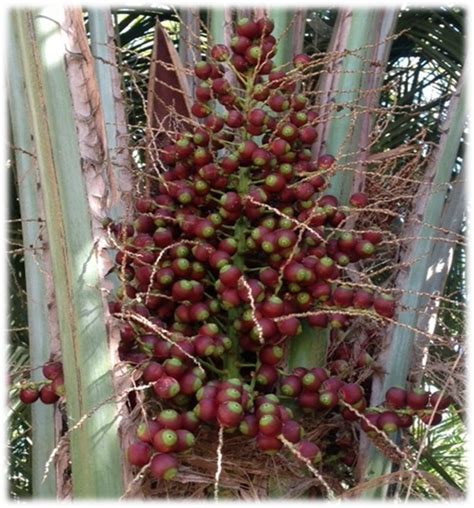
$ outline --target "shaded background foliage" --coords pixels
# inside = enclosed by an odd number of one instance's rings
[[[385,75],[385,84],[392,83],[381,93],[380,106],[396,108],[374,150],[380,152],[412,142],[424,131],[424,142],[436,143],[440,137],[439,127],[462,68],[464,56],[465,12],[457,8],[426,10],[406,8],[400,12],[395,32],[401,35],[393,41]],[[179,35],[179,15],[174,9],[164,7],[159,9],[120,8],[113,11],[119,65],[122,71],[122,87],[126,101],[131,145],[137,147],[145,143],[145,104],[155,24],[158,18],[167,29],[174,44],[178,47]],[[10,202],[8,235],[9,267],[9,314],[10,340],[8,348],[8,362],[11,385],[21,380],[22,370],[29,365],[25,283],[22,248],[22,233],[15,178],[9,177]],[[465,426],[462,418],[453,410],[449,416],[429,434],[427,447],[421,459],[421,468],[442,478],[455,488],[464,491],[466,487],[466,466],[464,460]],[[31,450],[29,409],[19,403],[15,397],[17,390],[13,388],[10,392],[8,443],[10,495],[14,497],[27,497],[31,495]],[[466,304],[466,250],[461,244],[455,248],[443,295],[451,300],[440,305],[435,332],[441,335],[448,333],[454,337],[464,335],[465,329],[464,317],[455,303]],[[310,10],[306,12],[307,20],[304,37],[304,51],[316,54],[327,50],[337,13],[335,9]],[[458,352],[443,345],[431,345],[429,354],[433,361],[446,361]],[[207,10],[200,10],[202,51],[208,35],[204,28],[209,14]],[[464,156],[464,144],[460,146],[457,164],[453,171],[452,178],[456,177]],[[422,430],[420,426],[413,429],[412,438],[415,445],[421,438]],[[139,169],[143,162],[143,151],[136,151],[134,159]],[[443,379],[427,377],[429,385],[441,387]],[[16,170],[12,161],[9,176]],[[465,223],[460,234],[465,236]],[[394,232],[400,225],[394,224]]]

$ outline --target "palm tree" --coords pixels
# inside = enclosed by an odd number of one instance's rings
[[[123,453],[130,440],[130,399],[135,392],[129,369],[118,360],[119,330],[107,307],[108,294],[121,283],[112,272],[110,241],[104,223],[133,216],[133,196],[149,192],[156,130],[175,128],[163,103],[173,104],[180,116],[189,115],[189,98],[196,86],[190,69],[212,43],[229,43],[234,16],[261,16],[263,10],[160,9],[75,9],[13,10],[10,17],[9,64],[9,104],[14,182],[11,191],[21,205],[11,210],[11,334],[9,363],[12,382],[10,428],[11,494],[17,496],[117,498],[138,488]],[[258,474],[244,486],[221,489],[221,495],[280,496],[286,490],[295,497],[321,495],[349,496],[452,497],[464,491],[462,396],[456,389],[463,380],[464,236],[463,163],[465,117],[463,68],[464,12],[454,9],[423,10],[322,9],[270,10],[281,49],[274,64],[288,67],[293,55],[304,50],[314,57],[301,87],[319,111],[318,137],[312,148],[314,156],[330,152],[338,160],[329,189],[344,204],[353,193],[364,191],[373,198],[366,214],[345,224],[348,230],[382,229],[386,239],[376,261],[349,275],[345,283],[380,288],[398,298],[397,319],[372,321],[360,315],[344,337],[357,352],[367,346],[377,365],[362,380],[374,407],[381,404],[390,385],[445,388],[456,397],[448,419],[427,433],[421,424],[406,432],[376,440],[357,430],[356,465],[344,466],[330,419],[318,437],[326,442],[328,458],[315,477],[329,485],[327,490],[310,475],[303,489],[284,477],[279,484],[265,481],[248,494]],[[60,357],[64,366],[66,397],[56,408],[35,404],[27,411],[16,398],[20,382],[31,365],[31,380],[41,381],[40,365]],[[330,332],[307,327],[293,341],[286,360],[288,368],[325,366],[336,358]],[[199,490],[189,471],[189,489]],[[200,481],[212,485],[214,478],[204,475]],[[392,452],[401,449],[404,453],[402,462]],[[28,444],[31,424],[33,445]],[[46,463],[48,474],[42,483]]]

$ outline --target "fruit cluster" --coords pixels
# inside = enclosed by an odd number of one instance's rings
[[[20,400],[25,404],[31,404],[39,399],[45,404],[54,404],[65,394],[64,383],[64,379],[62,365],[60,362],[49,362],[42,367],[42,372],[47,381],[36,383],[26,381],[22,383],[19,394]]]
[[[192,448],[200,425],[208,424],[255,439],[258,450],[271,453],[280,450],[285,439],[304,457],[316,462],[322,458],[319,446],[303,439],[303,429],[286,402],[293,398],[302,412],[338,410],[346,421],[358,421],[362,413],[384,432],[412,425],[411,415],[393,402],[394,387],[388,394],[386,408],[370,408],[353,369],[366,368],[373,359],[363,350],[350,369],[342,343],[327,368],[297,368],[289,373],[284,369],[290,341],[301,333],[303,322],[313,328],[329,328],[332,338],[348,327],[354,315],[363,311],[379,319],[394,317],[395,301],[391,295],[352,285],[344,272],[346,266],[374,257],[383,234],[377,230],[354,233],[343,228],[350,213],[361,213],[370,201],[364,193],[352,194],[346,206],[325,191],[328,177],[334,169],[335,158],[327,153],[314,157],[310,148],[317,137],[318,114],[297,84],[312,61],[307,55],[295,55],[291,71],[274,68],[272,57],[277,53],[272,21],[266,18],[239,20],[229,48],[219,44],[211,47],[209,60],[197,63],[193,72],[199,81],[191,111],[196,119],[159,150],[159,181],[148,196],[137,199],[134,223],[107,223],[119,249],[114,262],[124,282],[109,310],[121,319],[119,358],[137,365],[142,383],[150,386],[149,417],[137,428],[138,441],[128,448],[129,463],[141,467],[149,463],[151,474],[159,479],[171,479],[177,472],[177,456]],[[355,456],[348,447],[345,462],[353,464]],[[419,411],[411,405],[412,396],[407,395],[407,408]],[[154,408],[159,400],[159,414]]]

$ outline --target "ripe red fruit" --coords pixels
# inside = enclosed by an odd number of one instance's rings
[[[406,402],[407,406],[413,409],[418,410],[425,409],[428,403],[430,397],[429,393],[420,388],[416,388],[407,392]]]
[[[268,104],[271,109],[276,112],[281,112],[286,111],[289,107],[289,103],[288,99],[284,96],[278,93],[275,93],[270,96],[268,100]]]
[[[379,416],[381,416],[377,413],[365,413],[363,418],[360,420],[360,424],[363,431],[367,433],[369,436],[372,435],[376,434],[376,432],[367,422],[367,421],[373,426],[377,428],[378,428],[378,424]]]
[[[39,397],[39,392],[36,388],[32,387],[27,387],[29,388],[24,388],[20,390],[19,395],[20,400],[25,404],[31,404],[35,402]]]
[[[175,431],[170,429],[161,429],[153,436],[153,445],[155,449],[159,452],[163,453],[167,453],[171,451],[174,451],[177,443],[177,435]]]
[[[146,366],[143,372],[142,377],[145,383],[148,383],[156,381],[164,374],[164,371],[162,365],[156,362],[150,361]]]
[[[175,449],[176,452],[184,452],[192,448],[195,444],[195,437],[193,433],[186,429],[179,429],[176,431],[177,437],[177,441]]]
[[[161,411],[157,418],[157,422],[165,429],[178,430],[181,426],[181,418],[180,414],[176,411],[172,409],[166,409]]]
[[[353,307],[361,309],[366,309],[370,308],[373,304],[373,298],[374,300],[373,294],[371,290],[361,289],[357,289],[354,294],[353,303]]]
[[[349,199],[349,201],[350,205],[356,208],[363,208],[367,206],[368,202],[368,196],[364,193],[354,193],[356,194],[351,195]]]
[[[326,154],[325,155],[321,155],[318,159],[317,164],[319,169],[327,170],[328,169],[334,164],[335,160],[335,159],[332,155]]]
[[[393,432],[397,431],[400,425],[400,421],[398,416],[395,412],[389,411],[385,411],[379,415],[379,417],[377,421],[377,425],[379,429],[387,433]]]
[[[152,451],[151,447],[147,444],[143,442],[137,442],[130,445],[127,450],[127,459],[130,464],[135,466],[142,467],[149,463],[152,455]]]
[[[340,286],[335,288],[332,294],[333,300],[336,305],[343,308],[351,306],[353,301],[354,292],[352,288],[344,286]]]
[[[264,364],[275,365],[280,362],[283,357],[284,351],[280,346],[275,346],[269,345],[264,347],[260,350],[259,357],[260,361]]]
[[[288,420],[283,423],[282,434],[285,438],[292,443],[297,443],[303,437],[304,433],[303,429],[299,423],[293,420]]]
[[[357,403],[362,400],[364,396],[364,392],[361,386],[355,383],[347,383],[339,389],[339,394],[343,400],[347,403],[352,405]]]
[[[322,407],[326,409],[331,409],[335,407],[338,403],[338,397],[336,393],[332,391],[322,391],[319,396],[319,401]]]
[[[412,426],[413,424],[413,418],[411,415],[407,414],[403,414],[399,415],[399,427],[402,428],[408,428]]]
[[[374,253],[375,251],[375,247],[372,243],[367,240],[360,239],[362,240],[357,240],[354,250],[355,254],[360,258],[363,259],[371,257]]]
[[[199,420],[193,411],[186,411],[188,412],[184,412],[181,416],[181,419],[182,427],[187,430],[193,433],[195,433],[199,427],[200,422],[199,421]]]
[[[301,393],[302,387],[302,382],[301,378],[293,374],[293,375],[286,376],[281,379],[280,389],[282,394],[287,396],[296,397]]]
[[[196,102],[191,107],[191,113],[198,118],[204,118],[211,114],[211,109],[207,104]],[[169,161],[168,164],[170,164]]]
[[[225,286],[230,287],[236,287],[239,280],[241,276],[241,271],[237,267],[229,265],[225,265],[220,269],[219,274],[219,279]]]
[[[299,320],[295,317],[289,317],[277,322],[278,331],[283,335],[292,337],[298,335],[301,331],[301,325]]]
[[[385,403],[386,407],[393,409],[401,409],[406,406],[407,398],[407,392],[402,388],[396,387],[392,387],[387,390],[385,397]]]
[[[312,144],[316,139],[317,137],[317,132],[315,128],[311,126],[304,126],[306,127],[301,127],[299,130],[299,138],[303,144],[308,145]]]
[[[420,418],[422,422],[426,425],[429,425],[434,426],[439,424],[442,420],[442,414],[438,412],[434,413],[434,417],[431,411],[426,411]]]
[[[385,294],[380,294],[375,296],[373,304],[374,310],[380,315],[389,318],[393,318],[395,311],[395,301],[392,295]]]
[[[293,57],[293,65],[297,68],[303,68],[310,64],[311,63],[311,59],[309,55],[305,54],[298,54]]]
[[[52,385],[45,385],[40,389],[39,393],[39,397],[41,401],[45,404],[53,404],[58,401],[60,397],[56,394]]]
[[[251,161],[253,152],[258,148],[257,144],[253,141],[251,140],[247,140],[239,145],[238,148],[239,159],[242,161],[246,162],[250,162]]]
[[[284,303],[277,295],[272,295],[262,303],[261,310],[263,316],[269,318],[273,318],[278,317],[282,315],[284,310]]]
[[[213,400],[208,398],[202,398],[195,407],[194,410],[195,415],[201,420],[205,422],[210,423],[214,421],[216,417],[217,413],[217,408]]]
[[[228,59],[230,55],[229,48],[223,44],[217,44],[213,46],[212,47],[210,52],[212,58],[219,62],[222,62]]]
[[[264,267],[266,268],[262,268],[259,272],[259,278],[262,283],[266,286],[270,288],[274,288],[278,283],[278,272],[272,268],[268,267]]]
[[[153,386],[153,390],[157,397],[164,399],[170,399],[177,395],[180,390],[180,386],[178,380],[172,377],[168,376],[162,376]]]
[[[362,239],[366,240],[370,242],[374,245],[375,245],[379,244],[382,240],[383,239],[383,235],[381,231],[377,231],[373,230],[375,231],[365,231],[362,235]]]
[[[151,444],[154,436],[162,427],[159,423],[154,420],[150,420],[140,423],[137,429],[137,437],[140,441]]]
[[[272,385],[277,381],[278,377],[278,372],[274,366],[267,364],[262,364],[256,372],[256,380],[259,385],[268,387]]]
[[[212,67],[210,63],[202,61],[197,63],[196,64],[194,68],[195,75],[200,79],[204,80],[208,79],[211,75],[212,71]]]
[[[63,374],[62,362],[52,362],[45,364],[42,368],[42,372],[45,378],[50,379],[48,380],[53,380],[58,376]]]
[[[263,416],[259,419],[258,424],[259,428],[259,432],[267,436],[275,436],[275,437],[279,435],[282,429],[282,423],[279,417],[275,415],[268,414]]]
[[[271,454],[275,453],[281,449],[283,445],[281,441],[276,437],[272,436],[268,436],[261,433],[258,433],[256,437],[256,442],[257,448],[261,451]]]
[[[217,409],[217,420],[223,427],[228,428],[236,427],[241,422],[243,415],[243,409],[240,403],[230,400],[220,403]]]
[[[253,414],[249,414],[244,417],[239,426],[239,429],[242,434],[249,437],[255,437],[258,433],[258,421],[257,417]]]
[[[64,377],[61,375],[56,377],[53,381],[51,385],[52,390],[60,397],[64,396],[65,394],[65,390]]]
[[[156,478],[160,480],[170,480],[176,476],[178,471],[178,462],[174,455],[163,453],[154,456],[150,464],[150,473]]]
[[[299,453],[305,458],[309,459],[312,463],[316,463],[321,461],[322,455],[321,451],[318,446],[308,441],[304,440],[297,443],[296,447]]]
[[[242,18],[237,21],[235,30],[238,35],[244,36],[250,39],[252,39],[258,36],[260,31],[258,24],[252,20],[248,18]]]
[[[446,409],[449,405],[453,403],[453,402],[452,398],[448,395],[441,396],[441,391],[433,392],[430,396],[429,402],[431,406],[431,407],[436,408],[437,411],[440,411]]]

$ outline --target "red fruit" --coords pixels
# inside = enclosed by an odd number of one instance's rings
[[[282,423],[280,419],[275,415],[268,414],[261,417],[258,422],[259,428],[259,432],[267,436],[277,436],[281,433],[282,427]]]
[[[309,55],[305,54],[298,54],[293,57],[293,65],[297,68],[303,68],[310,64],[311,63],[311,59]]]
[[[212,89],[215,94],[220,95],[226,95],[230,93],[231,91],[231,86],[229,82],[224,78],[217,78],[212,81]]]
[[[392,387],[387,390],[385,397],[385,406],[392,409],[401,409],[406,406],[407,398],[407,391],[402,388],[396,387]]]
[[[268,36],[273,31],[274,27],[274,22],[270,18],[264,17],[263,18],[259,18],[257,21],[258,31],[258,35],[266,35]]]
[[[295,375],[290,375],[282,378],[281,380],[280,389],[282,394],[287,396],[296,397],[301,393],[302,387],[302,382],[301,378]]]
[[[303,144],[309,145],[311,144],[316,140],[317,136],[317,131],[314,127],[310,126],[304,126],[306,127],[301,127],[299,130],[299,138]]]
[[[147,443],[152,444],[154,435],[163,428],[159,423],[154,420],[149,420],[140,424],[137,429],[137,438],[141,441]]]
[[[413,424],[413,418],[411,415],[407,414],[402,414],[400,415],[399,416],[399,427],[402,428],[410,428]]]
[[[262,364],[256,372],[256,380],[259,385],[266,386],[268,387],[272,385],[277,381],[278,377],[278,372],[274,366],[266,364]]]
[[[293,337],[297,335],[301,332],[301,325],[299,320],[295,317],[289,317],[277,322],[278,331],[283,335]]]
[[[195,67],[194,68],[195,75],[200,79],[204,80],[208,79],[211,75],[212,71],[212,67],[210,63],[201,61],[201,62],[196,63]]]
[[[326,154],[325,155],[321,155],[318,159],[317,164],[319,169],[327,170],[328,169],[332,166],[335,161],[335,159],[332,155]]]
[[[180,386],[178,380],[172,377],[168,376],[162,376],[153,386],[153,390],[157,397],[164,399],[170,399],[177,395],[180,390]]]
[[[252,140],[248,140],[238,145],[238,151],[240,160],[244,162],[249,162],[251,161],[253,152],[258,148],[257,144],[253,141]]]
[[[354,292],[352,288],[344,286],[340,286],[335,288],[332,294],[333,300],[336,305],[340,307],[345,308],[351,306],[353,300],[353,296]]]
[[[398,416],[395,412],[387,411],[380,414],[377,423],[378,428],[383,431],[387,433],[395,432],[399,429],[400,421]]]
[[[296,446],[299,453],[305,458],[309,459],[312,463],[316,463],[321,461],[322,457],[321,451],[317,445],[308,441],[303,440],[299,442]]]
[[[282,125],[281,125],[278,130],[278,135],[283,139],[289,142],[291,142],[298,138],[298,134],[299,132],[297,127],[291,123],[286,123]]]
[[[45,404],[53,404],[58,401],[60,397],[56,394],[52,385],[45,385],[40,389],[39,393],[39,397],[41,401]]]
[[[210,115],[212,111],[208,105],[203,103],[195,102],[191,107],[191,113],[198,118],[204,118]],[[170,164],[170,162],[164,162]]]
[[[240,403],[233,401],[225,401],[218,406],[217,411],[217,420],[223,427],[228,428],[236,427],[241,422],[243,415],[243,409]]]
[[[339,389],[339,394],[343,400],[347,403],[352,405],[357,403],[362,400],[364,396],[364,392],[361,386],[355,383],[347,383]]]
[[[429,393],[420,388],[416,388],[407,392],[406,403],[409,408],[417,410],[425,409],[429,401],[430,396]]]
[[[256,166],[262,168],[268,166],[272,158],[271,154],[267,151],[263,149],[259,148],[258,148],[252,152],[252,163]]]
[[[389,318],[393,318],[395,311],[395,302],[394,298],[390,295],[386,294],[380,294],[375,296],[373,304],[374,310],[380,315]]]
[[[322,312],[318,312],[307,317],[307,321],[309,325],[313,327],[325,328],[329,325],[328,324],[329,319],[327,314]]]
[[[258,24],[252,20],[248,18],[242,18],[236,22],[236,26],[236,30],[235,28],[237,34],[252,39],[258,36],[260,31]]]
[[[193,433],[186,429],[177,429],[176,432],[177,438],[177,442],[175,446],[175,451],[179,453],[180,452],[184,452],[188,450],[194,446],[195,442],[195,437]]]
[[[374,360],[366,351],[362,351],[357,358],[357,367],[360,368],[368,367],[373,364]]]
[[[130,464],[135,466],[142,467],[149,463],[152,455],[152,451],[151,447],[147,444],[143,442],[137,442],[130,445],[127,450],[127,459]]]
[[[178,430],[177,429],[181,428],[181,418],[180,414],[176,411],[172,409],[165,409],[158,414],[157,421],[164,429]]]
[[[426,425],[430,425],[433,426],[440,424],[442,420],[442,414],[438,412],[434,413],[434,417],[431,411],[428,411],[420,417],[421,421]]]
[[[370,242],[374,245],[375,245],[379,244],[382,240],[383,239],[383,235],[381,231],[365,231],[362,235],[362,239],[366,240]]]
[[[265,267],[260,270],[259,274],[259,278],[262,283],[266,286],[270,288],[274,288],[278,283],[278,272],[272,268],[268,267]]]
[[[45,364],[42,368],[42,372],[45,378],[50,379],[48,380],[53,380],[58,376],[63,374],[62,362],[52,362]]]
[[[150,465],[150,471],[151,475],[160,480],[170,480],[176,476],[178,471],[178,460],[172,455],[164,453],[153,456]]]
[[[219,62],[222,62],[228,59],[230,55],[229,48],[223,44],[217,44],[213,46],[212,47],[210,52],[212,58]]]
[[[264,347],[260,350],[259,357],[260,361],[264,364],[275,365],[280,362],[283,357],[284,351],[280,346],[273,346],[269,345]]]
[[[284,96],[280,94],[276,93],[270,96],[268,100],[268,104],[271,109],[276,112],[281,112],[286,111],[289,107],[289,103],[288,99]]]
[[[61,375],[56,377],[53,381],[51,385],[52,390],[60,397],[64,396],[65,394],[65,390],[64,377]]]
[[[361,429],[365,432],[370,436],[376,434],[376,430],[371,427],[367,422],[367,421],[373,426],[377,428],[378,428],[379,413],[365,413],[363,418],[360,421]]]
[[[217,409],[215,404],[213,400],[208,398],[202,398],[195,407],[194,410],[195,415],[201,420],[210,423],[214,421],[216,417],[217,413]]]
[[[32,387],[27,387],[29,388],[24,388],[20,390],[19,395],[20,400],[25,404],[31,404],[35,402],[39,397],[39,392],[36,388]]]
[[[322,390],[327,391],[331,391],[335,393],[336,394],[344,384],[344,382],[336,376],[331,376],[323,381],[322,384]],[[328,372],[324,370],[324,371],[325,376]],[[314,373],[314,370],[313,369],[310,371]]]
[[[210,87],[208,83],[201,83],[197,88],[196,86],[195,95],[197,100],[201,103],[207,103],[212,97],[212,92]],[[184,158],[190,154],[185,155],[181,153],[180,154],[180,158]],[[178,149],[177,147],[177,151],[178,153]]]
[[[208,261],[211,267],[215,270],[219,270],[224,266],[229,263],[230,259],[230,255],[226,252],[222,251],[215,251],[209,256]]]
[[[353,303],[353,307],[361,309],[366,309],[370,308],[373,304],[373,298],[374,300],[373,294],[371,290],[361,289],[357,289],[354,294]]]
[[[256,46],[252,45],[252,46],[248,47],[245,53],[245,58],[249,64],[254,65],[258,64],[262,56],[262,49],[260,46]]]
[[[284,310],[284,303],[277,295],[273,295],[262,303],[261,310],[263,316],[269,318],[273,318],[278,317],[282,315]]]
[[[314,373],[310,372],[307,372],[301,379],[303,389],[312,392],[314,392],[319,391],[318,390],[321,385],[321,381]]]
[[[258,433],[258,421],[256,416],[252,414],[249,414],[244,417],[239,426],[239,429],[242,434],[249,437],[255,437]]]
[[[362,240],[357,240],[354,250],[355,253],[359,258],[364,259],[371,257],[375,252],[375,247],[372,243],[367,240],[366,240],[360,239]]]
[[[213,355],[215,351],[215,347],[214,340],[212,337],[204,335],[198,335],[194,341],[195,352],[198,357],[204,357]]]
[[[354,193],[356,194],[351,195],[349,199],[349,201],[350,205],[356,208],[363,208],[367,206],[368,202],[368,196],[364,193]]]
[[[333,273],[333,270],[335,266],[333,259],[327,256],[323,256],[319,261],[319,263],[316,267],[316,271],[318,276],[323,279],[327,279],[331,277]]]
[[[264,125],[267,118],[267,114],[266,113],[263,109],[259,108],[254,108],[248,112],[247,117],[248,122],[249,122],[253,125],[258,126],[262,126]]]
[[[319,400],[319,394],[316,392],[311,392],[307,390],[302,390],[297,399],[298,403],[302,408],[307,409],[319,409],[322,407]]]
[[[143,372],[142,377],[145,383],[148,383],[156,381],[161,378],[164,372],[162,365],[156,362],[152,361],[148,363]]]
[[[282,429],[282,434],[286,439],[292,443],[297,443],[303,437],[304,431],[300,424],[293,420],[289,420],[285,422],[284,421]]]
[[[430,396],[429,402],[431,406],[431,407],[436,408],[437,412],[445,409],[450,406],[453,402],[452,398],[448,395],[441,396],[442,391],[433,392]]]
[[[153,445],[155,449],[159,452],[163,453],[167,453],[171,451],[174,451],[177,443],[177,435],[175,431],[170,429],[161,429],[153,436]]]
[[[234,110],[232,110],[227,113],[226,119],[225,117],[225,122],[229,127],[234,128],[238,128],[242,126],[244,121],[243,115],[242,115],[240,111]]]
[[[270,454],[275,453],[282,448],[283,444],[278,438],[273,436],[269,436],[259,433],[256,437],[256,445],[259,450]]]
[[[279,138],[275,138],[271,143],[269,148],[272,153],[277,156],[281,156],[287,153],[291,150],[291,145],[284,139]]]

